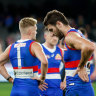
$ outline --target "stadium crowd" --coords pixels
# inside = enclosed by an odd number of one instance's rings
[[[37,32],[38,32],[37,36],[37,40],[41,42],[41,43],[44,42],[43,33],[43,27],[44,27],[42,22],[43,20],[44,14],[47,12],[43,12],[39,13],[39,10],[43,10],[41,9],[43,8],[39,9],[40,5],[36,5],[39,7],[37,9],[35,5],[30,4],[27,6],[18,6],[14,4],[8,4],[6,8],[4,6],[1,2],[0,5],[0,42],[5,50],[6,46],[17,40],[19,38],[20,38],[18,25],[19,21],[21,18],[30,16],[36,18],[38,21],[37,25],[38,29]],[[75,16],[70,16],[71,15],[73,14],[71,12],[69,16],[67,13],[68,16],[67,16],[70,22],[70,25],[75,28],[83,27],[86,28],[86,29],[88,33],[88,38],[92,40],[92,41],[96,41],[96,20],[94,16],[93,15],[93,19],[92,16],[88,16],[88,17],[84,14],[80,12],[80,14],[78,14]],[[65,7],[67,8],[69,6],[65,6],[64,9],[63,9],[61,5],[60,10],[61,8],[63,12],[65,9],[65,13],[66,15],[66,10]],[[46,9],[48,8],[45,8],[49,6],[42,6]],[[55,1],[56,5],[54,6],[56,6],[58,2],[56,3]],[[51,8],[52,10],[52,7],[50,4]],[[69,2],[65,3],[68,5],[67,3]],[[84,7],[84,5],[81,6]],[[92,12],[90,13],[89,11],[90,15]],[[75,3],[77,4],[76,1]],[[36,8],[35,10],[33,9]],[[71,4],[70,6],[72,6]],[[95,7],[94,5],[93,7]],[[92,19],[89,19],[90,18]]]

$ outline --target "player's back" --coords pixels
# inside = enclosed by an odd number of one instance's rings
[[[9,55],[10,60],[12,64],[14,70],[14,74],[15,76],[13,88],[12,90],[13,90],[11,94],[19,94],[16,92],[20,92],[15,90],[20,90],[18,89],[22,90],[22,88],[26,88],[24,89],[28,91],[24,92],[21,93],[24,94],[22,93],[26,94],[24,93],[28,94],[23,96],[32,96],[30,95],[29,95],[33,88],[35,90],[34,93],[37,89],[38,92],[38,81],[36,80],[32,80],[32,78],[38,76],[38,65],[36,63],[37,58],[36,57],[32,55],[31,50],[30,51],[31,45],[35,42],[32,40],[20,40],[16,42],[11,45]],[[29,93],[26,93],[27,92]]]
[[[11,45],[9,54],[10,60],[12,64],[14,71],[15,78],[18,78],[23,80],[24,79],[29,79],[34,77],[38,75],[38,65],[35,63],[37,59],[34,55],[33,57],[32,54],[30,50],[32,42],[33,43],[35,42],[32,40],[20,40],[16,42]]]

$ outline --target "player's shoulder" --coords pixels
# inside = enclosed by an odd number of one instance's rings
[[[38,47],[38,48],[42,48],[42,46],[39,42],[35,41],[36,42],[33,42],[31,46],[35,48]]]
[[[65,37],[65,41],[68,40],[72,39],[73,38],[74,39],[76,37],[81,37],[82,33],[77,29],[70,29],[67,33]]]
[[[39,42],[35,41],[33,43],[34,45],[41,46],[41,44]]]

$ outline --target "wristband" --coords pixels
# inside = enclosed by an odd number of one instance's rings
[[[7,78],[8,82],[10,78],[13,78],[10,76]]]

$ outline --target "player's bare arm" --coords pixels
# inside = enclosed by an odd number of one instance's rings
[[[9,45],[6,49],[0,56],[0,64],[3,64],[1,63],[7,60],[9,60],[9,54],[10,46],[12,45]]]
[[[95,80],[96,78],[96,44],[95,44],[94,57],[94,62],[95,66],[94,71],[91,75],[91,77],[90,75],[91,80]]]
[[[41,62],[41,74],[40,78],[37,78],[37,81],[38,79],[41,83],[39,85],[39,89],[43,91],[43,90],[47,90],[45,89],[49,87],[45,86],[48,84],[44,82],[47,71],[48,67],[48,62],[46,57],[40,44],[36,42],[31,45],[31,50],[32,54],[38,58]]]
[[[66,75],[63,77],[65,77],[64,80],[60,83],[60,87],[63,91],[66,87]]]
[[[81,58],[79,66],[80,68],[84,67],[84,66],[92,54],[94,50],[94,43],[93,43],[88,40],[81,37],[76,33],[74,32],[75,33],[72,32],[67,35],[69,36],[66,36],[65,41],[70,48],[74,48],[78,50],[81,50]]]
[[[65,73],[65,77],[62,83],[63,87],[62,85],[62,89],[63,91],[66,87],[66,75]]]
[[[10,82],[11,82],[13,83],[13,79],[8,73],[4,65],[4,63],[5,65],[7,61],[8,63],[9,58],[8,53],[9,55],[10,45],[0,56],[0,73],[4,78]]]
[[[88,40],[84,39],[78,34],[74,32],[75,33],[72,32],[68,34],[65,39],[66,44],[71,48],[78,49],[76,50],[81,50],[81,58],[80,62],[78,66],[79,72],[78,74],[80,78],[84,81],[88,81],[87,82],[89,81],[87,72],[86,71],[84,67],[88,60],[92,54],[94,50],[94,44]]]
[[[44,80],[47,72],[48,66],[48,62],[46,57],[40,44],[38,43],[33,43],[31,47],[31,50],[34,55],[41,61],[41,79]]]
[[[3,62],[0,64],[0,74],[7,80],[12,83],[13,83],[13,79],[8,73],[4,65],[5,64],[7,64],[5,63],[9,61],[7,60]]]

